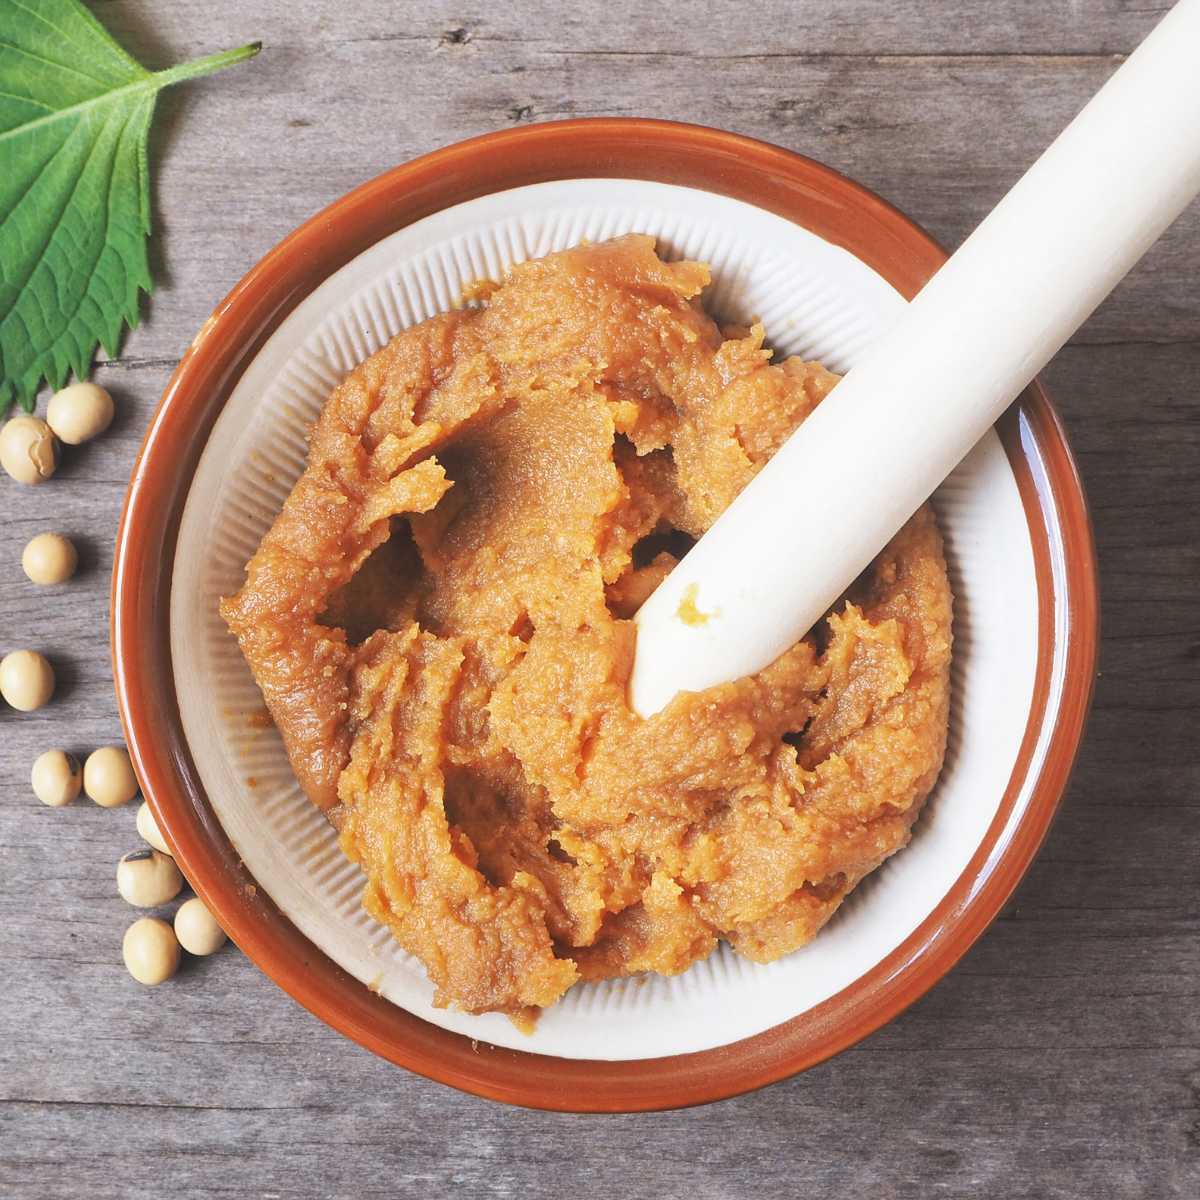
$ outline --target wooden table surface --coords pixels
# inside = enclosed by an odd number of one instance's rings
[[[831,1062],[759,1093],[697,1110],[618,1118],[521,1112],[471,1098],[386,1065],[307,1014],[231,947],[152,991],[125,975],[118,946],[131,912],[114,893],[117,857],[135,845],[134,809],[42,808],[28,790],[29,766],[39,751],[59,744],[81,752],[120,738],[107,649],[108,584],[118,511],[141,434],[183,347],[230,285],[287,231],[354,185],[405,159],[467,136],[524,122],[600,114],[674,118],[718,125],[811,154],[881,192],[948,244],[957,244],[1168,7],[1152,0],[961,0],[765,0],[761,3],[372,3],[368,0],[119,0],[94,6],[125,45],[152,67],[261,37],[265,50],[254,63],[164,95],[153,139],[157,291],[117,359],[96,372],[120,404],[112,434],[70,454],[54,482],[34,491],[0,477],[0,605],[4,650],[31,644],[50,653],[61,681],[55,702],[36,714],[0,713],[0,1194],[6,1197],[263,1196],[667,1197],[700,1200],[747,1196],[1195,1197],[1200,1194],[1200,736],[1200,530],[1200,207],[1193,207],[1050,366],[1046,376],[1068,425],[1096,519],[1104,605],[1101,673],[1088,735],[1065,804],[1043,852],[999,920],[951,974],[907,1014]],[[46,527],[70,532],[83,550],[80,576],[67,588],[34,590],[17,565],[25,540]]]

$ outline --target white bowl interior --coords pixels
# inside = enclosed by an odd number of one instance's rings
[[[1010,779],[1030,708],[1037,651],[1037,595],[1030,535],[1014,477],[998,438],[990,432],[936,494],[956,599],[951,735],[944,771],[908,846],[860,886],[812,945],[767,967],[746,962],[726,947],[674,979],[655,977],[577,986],[526,1036],[502,1018],[435,1009],[424,970],[360,909],[361,875],[341,854],[332,830],[299,790],[276,731],[254,725],[262,697],[217,612],[218,598],[239,588],[245,564],[305,464],[305,431],[338,379],[397,332],[451,306],[469,281],[499,276],[508,264],[574,244],[633,231],[655,234],[664,255],[708,261],[715,279],[705,302],[721,319],[761,318],[776,349],[818,359],[844,373],[905,305],[887,282],[855,257],[776,215],[716,194],[643,181],[583,179],[542,184],[489,195],[430,216],[382,240],[332,276],[287,317],[242,376],[213,430],[189,491],[173,566],[170,619],[173,672],[185,734],[213,809],[255,880],[311,941],[354,976],[413,1014],[467,1036],[523,1050],[576,1058],[635,1059],[699,1051],[734,1042],[802,1014],[852,983],[899,945],[939,903],[980,844]]]

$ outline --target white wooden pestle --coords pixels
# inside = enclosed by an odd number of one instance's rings
[[[1200,190],[1200,0],[1181,0],[915,298],[904,314],[852,369],[640,608],[630,703],[643,717],[655,714],[680,691],[697,691],[759,671],[806,634]]]

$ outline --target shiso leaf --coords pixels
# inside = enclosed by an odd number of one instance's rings
[[[151,225],[147,137],[158,91],[175,82],[210,73],[254,56],[259,42],[151,73],[123,50],[80,0],[0,0],[0,413],[15,399],[29,412],[43,380],[58,389],[72,370],[78,379],[86,379],[97,344],[114,357],[124,327],[137,325],[140,292],[153,290],[146,251]]]

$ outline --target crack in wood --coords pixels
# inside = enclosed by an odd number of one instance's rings
[[[103,1109],[175,1110],[186,1111],[235,1112],[270,1112],[283,1111],[328,1112],[330,1107],[321,1105],[250,1105],[198,1104],[170,1101],[142,1101],[51,1099],[32,1097],[0,1097],[0,1106],[81,1107]]]
[[[120,356],[114,359],[97,359],[94,365],[96,369],[137,370],[167,368],[173,369],[182,360],[178,357],[148,357]]]
[[[863,62],[884,65],[910,66],[917,65],[948,65],[992,61],[1007,64],[1054,65],[1062,62],[1118,65],[1128,57],[1128,52],[1071,50],[1042,53],[998,51],[960,51],[917,53],[864,51],[860,52],[781,50],[750,51],[734,53],[696,53],[692,50],[554,47],[542,52],[561,57],[596,58],[626,57],[656,59],[675,58],[704,62],[754,62],[780,60],[817,64],[825,62]]]

